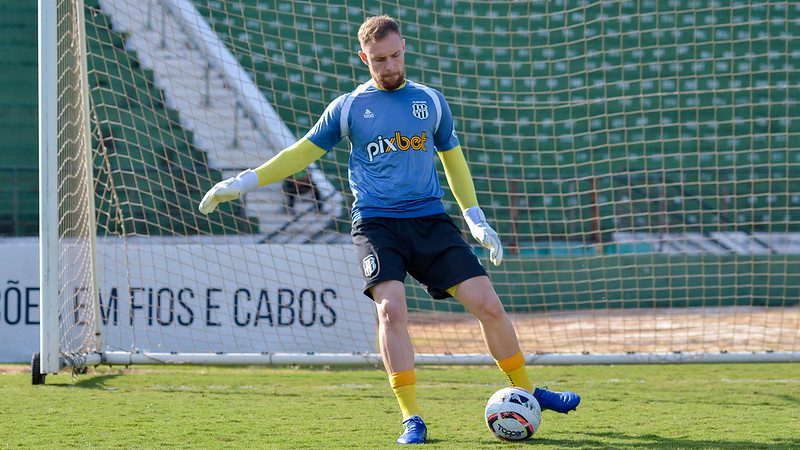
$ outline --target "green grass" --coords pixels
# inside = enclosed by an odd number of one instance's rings
[[[134,447],[291,448],[389,448],[400,431],[398,410],[382,369],[295,369],[291,368],[175,367],[99,368],[74,378],[67,374],[48,376],[46,385],[32,386],[23,366],[1,366],[0,371],[0,447],[81,447],[104,448]],[[490,394],[503,385],[504,378],[495,368],[423,367],[418,372],[419,394],[429,427],[430,448],[515,448],[528,445],[543,449],[568,448],[664,449],[685,448],[754,449],[800,449],[800,364],[732,364],[728,365],[658,365],[530,367],[535,383],[556,389],[571,388],[583,394],[583,402],[578,412],[566,416],[546,411],[536,437],[525,443],[503,443],[493,438],[483,423],[483,404]]]

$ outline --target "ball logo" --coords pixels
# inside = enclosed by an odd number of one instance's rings
[[[496,424],[498,431],[510,438],[518,438],[522,436],[523,435],[523,431],[516,431],[510,430],[506,428],[501,424]]]
[[[412,112],[413,116],[421,120],[427,119],[429,116],[428,107],[425,101],[414,101],[412,104]]]
[[[362,266],[365,277],[370,277],[377,273],[378,267],[377,261],[376,257],[372,254],[370,254],[362,260]]]

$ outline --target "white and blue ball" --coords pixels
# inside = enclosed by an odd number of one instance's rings
[[[531,438],[538,429],[541,419],[541,410],[538,402],[529,391],[516,387],[508,387],[499,390],[492,395],[487,402],[485,412],[485,419],[488,427],[496,437],[502,440],[525,440]]]

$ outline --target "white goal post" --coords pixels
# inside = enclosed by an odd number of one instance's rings
[[[800,62],[797,5],[776,1],[743,2],[707,7],[700,2],[564,1],[495,3],[475,0],[402,2],[390,1],[355,7],[343,0],[279,2],[252,0],[39,0],[40,230],[40,352],[33,360],[34,383],[64,368],[101,364],[377,364],[375,306],[361,293],[360,267],[349,239],[348,147],[345,142],[293,180],[266,187],[205,217],[196,210],[202,194],[218,180],[261,163],[306,132],[331,100],[369,77],[357,57],[356,30],[365,17],[386,12],[398,19],[407,43],[408,78],[442,90],[452,109],[482,207],[502,238],[507,255],[501,267],[487,267],[531,364],[800,361]],[[433,300],[413,281],[407,291],[412,338],[421,364],[491,364],[476,321],[454,300]],[[457,219],[460,214],[442,176],[447,211]]]

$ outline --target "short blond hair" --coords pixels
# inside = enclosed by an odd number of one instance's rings
[[[392,33],[400,34],[399,25],[391,16],[387,15],[368,17],[360,27],[358,33],[358,38],[362,46],[374,42],[382,40],[383,38]]]

